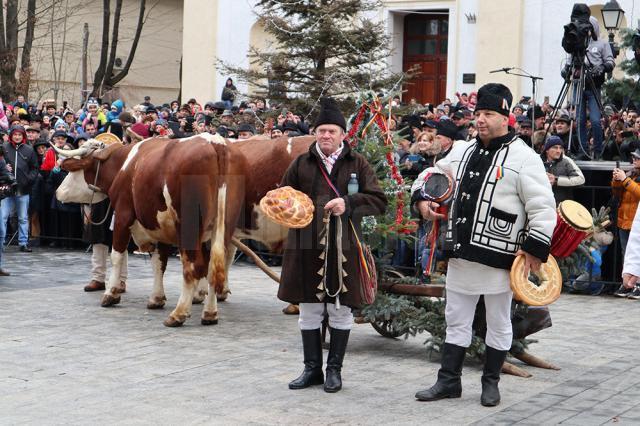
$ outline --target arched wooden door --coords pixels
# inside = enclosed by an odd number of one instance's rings
[[[403,68],[405,72],[417,65],[421,74],[414,77],[411,82],[406,84],[403,99],[406,103],[412,98],[423,104],[437,104],[443,101],[446,97],[447,54],[448,44],[448,28],[449,18],[446,12],[430,14],[410,14],[405,17],[404,28],[404,39]]]

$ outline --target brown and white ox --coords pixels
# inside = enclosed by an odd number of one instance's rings
[[[285,136],[272,140],[256,136],[248,139],[232,142],[232,146],[240,151],[244,155],[246,168],[241,179],[244,185],[244,200],[242,213],[235,232],[235,237],[239,239],[249,239],[262,243],[271,251],[276,252],[281,250],[288,233],[288,229],[268,219],[262,212],[259,206],[259,201],[271,190],[277,188],[290,164],[299,156],[308,151],[310,146],[316,139],[312,136],[306,136],[290,138]],[[198,285],[198,290],[194,297],[194,303],[200,303],[208,294],[208,285],[203,281]],[[165,271],[168,258],[168,247],[159,246],[159,271]],[[237,249],[233,244],[228,244],[226,248],[227,257],[226,261],[227,272],[231,266]],[[230,293],[227,276],[223,290],[217,292],[217,300],[225,301]],[[163,288],[162,275],[156,275],[154,287]],[[148,308],[158,307],[157,302],[149,301]]]
[[[273,251],[279,251],[288,233],[287,229],[267,219],[259,207],[259,201],[267,192],[277,187],[292,161],[307,150],[315,138],[311,136],[290,138],[284,137],[273,140],[265,140],[251,139],[235,142],[231,145],[244,156],[244,161],[233,165],[235,181],[244,186],[244,207],[235,234],[236,238],[258,240]],[[83,173],[69,173],[57,191],[57,195],[60,200],[88,203],[93,199],[93,203],[102,201],[106,196],[98,197],[90,188],[95,177],[95,165]],[[163,308],[166,300],[163,283],[163,276],[167,264],[170,245],[159,242],[151,257],[154,273],[154,286],[147,305],[149,309]],[[193,299],[193,303],[199,303],[210,294],[208,281],[201,280]],[[228,271],[237,250],[233,244],[226,244],[226,271]],[[102,161],[99,175],[105,186],[109,186],[108,178],[114,179],[117,173],[105,173],[104,168],[109,166]],[[229,292],[227,275],[222,289],[216,286],[218,300],[225,300]],[[87,156],[102,158],[102,154],[98,151]],[[81,195],[71,195],[72,191]],[[187,142],[195,140],[190,137]],[[63,167],[67,168],[66,161]]]
[[[204,134],[181,140],[161,138],[152,138],[127,146],[116,144],[105,147],[98,141],[90,140],[77,150],[58,152],[67,158],[61,166],[70,172],[55,194],[60,201],[84,203],[97,202],[108,196],[114,211],[113,248],[111,256],[112,268],[109,283],[101,301],[102,306],[110,306],[120,302],[120,295],[116,291],[123,257],[131,237],[141,250],[154,252],[152,259],[155,277],[148,307],[163,307],[165,298],[161,277],[164,271],[158,246],[176,245],[180,251],[183,270],[183,287],[176,307],[164,322],[165,326],[181,326],[190,314],[193,297],[199,282],[204,282],[211,290],[205,301],[201,321],[202,325],[217,324],[218,318],[216,292],[222,293],[226,285],[226,248],[230,243],[241,209],[243,198],[241,177],[246,169],[243,155],[219,136]],[[103,195],[98,198],[90,187],[100,191]]]

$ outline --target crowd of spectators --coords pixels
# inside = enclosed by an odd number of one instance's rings
[[[44,101],[38,106],[31,104],[22,96],[0,108],[0,134],[4,140],[2,152],[10,170],[17,181],[19,197],[3,203],[0,236],[12,212],[17,212],[18,220],[9,226],[5,242],[18,230],[18,242],[22,251],[30,252],[30,245],[79,246],[82,232],[82,206],[58,202],[54,192],[66,175],[56,152],[49,147],[51,143],[62,149],[74,149],[101,132],[110,132],[121,138],[124,143],[132,143],[153,136],[181,138],[204,132],[215,133],[227,138],[239,140],[255,137],[271,139],[286,135],[291,137],[310,134],[312,130],[302,113],[260,98],[241,98],[232,80],[228,78],[218,101],[201,102],[193,98],[182,104],[176,100],[155,106],[147,95],[139,104],[128,106],[121,100],[108,103],[91,98],[79,109],[74,109],[65,103],[58,105],[52,101]],[[411,181],[423,170],[444,157],[456,142],[473,139],[476,134],[474,115],[476,93],[459,94],[436,105],[421,105],[414,98],[405,102],[397,95],[389,104],[389,128],[393,131],[396,144],[394,155],[403,176]],[[534,105],[524,96],[513,108],[510,120],[511,129],[541,156],[557,202],[572,198],[571,189],[586,182],[579,165],[590,156],[581,148],[571,110],[567,108],[554,111],[547,99],[540,105]],[[613,107],[606,106],[601,123],[605,134],[604,148],[599,158],[637,163],[634,159],[640,156],[640,119],[634,109],[617,113]],[[621,192],[625,213],[620,216],[621,242],[639,200],[628,181],[640,182],[637,172],[624,172],[616,168],[612,186]],[[422,258],[423,267],[428,249],[422,244],[415,255],[403,244],[399,244],[393,261],[397,265],[411,265]],[[33,151],[33,161],[20,161],[21,157],[30,159],[29,149]],[[634,196],[633,213],[628,205]],[[13,140],[24,138],[24,143]]]

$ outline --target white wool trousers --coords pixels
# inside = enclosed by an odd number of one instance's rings
[[[109,256],[109,246],[102,244],[92,244],[92,255],[91,259],[92,267],[92,279],[102,283],[106,282],[107,264]],[[127,278],[128,265],[127,264],[128,253],[125,253],[123,259],[120,277],[120,281],[126,282]]]
[[[446,324],[446,338],[444,342],[467,348],[471,343],[472,337],[472,325],[476,308],[480,295],[469,295],[447,290],[445,314]],[[512,291],[501,293],[484,295],[484,300],[486,311],[487,334],[485,340],[486,345],[498,350],[507,350],[511,349],[512,339],[511,308]]]
[[[350,307],[346,306],[341,306],[338,310],[333,303],[299,303],[299,317],[298,322],[300,330],[312,330],[321,328],[325,305],[329,316],[329,326],[334,329],[349,330],[353,327],[353,315]]]

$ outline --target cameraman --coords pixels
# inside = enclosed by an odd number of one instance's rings
[[[578,133],[581,145],[584,151],[577,159],[589,159],[589,141],[586,122],[586,111],[588,107],[593,141],[593,160],[601,160],[603,145],[603,132],[601,122],[601,113],[599,105],[601,87],[605,80],[605,74],[612,71],[615,66],[614,58],[609,43],[603,40],[598,40],[599,34],[599,25],[596,18],[590,15],[589,20],[593,28],[586,51],[584,62],[584,70],[589,73],[585,77],[585,84],[583,93],[580,99],[576,99],[577,89],[574,85],[574,100],[577,104],[576,118],[578,119]],[[574,61],[572,56],[570,61],[563,71],[562,76],[566,78],[570,78],[569,72],[570,64]]]

